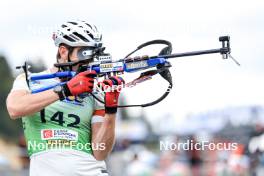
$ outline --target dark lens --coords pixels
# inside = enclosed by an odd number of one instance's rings
[[[83,47],[85,48],[81,48],[77,53],[77,56],[80,61],[83,60],[91,59],[93,55],[93,52],[94,48],[90,47]]]

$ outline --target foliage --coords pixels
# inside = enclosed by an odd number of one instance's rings
[[[11,120],[9,117],[6,107],[6,99],[9,92],[12,86],[13,80],[13,78],[11,70],[9,66],[5,57],[4,56],[0,56],[0,103],[0,118],[1,122],[0,123],[0,135],[6,137],[10,138],[8,139],[13,139],[18,138],[18,137],[22,131],[21,122],[21,120]]]

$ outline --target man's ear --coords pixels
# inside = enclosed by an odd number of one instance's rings
[[[59,55],[60,53],[60,58],[61,62],[65,63],[66,61],[67,63],[68,57],[68,49],[64,46],[63,45],[58,48]]]

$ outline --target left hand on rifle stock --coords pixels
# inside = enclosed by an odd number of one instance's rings
[[[105,93],[105,99],[104,97],[105,103],[105,112],[111,114],[116,113],[117,111],[118,101],[119,95],[122,89],[122,87],[125,83],[125,81],[120,77],[114,76],[109,78],[104,80],[104,81],[98,83],[98,85]]]

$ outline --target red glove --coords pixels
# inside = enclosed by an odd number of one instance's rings
[[[125,83],[125,81],[120,77],[112,76],[114,77],[110,77],[110,78],[98,83],[102,88],[105,92],[105,112],[109,114],[112,114],[117,112],[118,101],[119,95],[121,91],[123,83],[124,85]],[[107,87],[111,90],[107,90],[106,88]]]
[[[96,72],[94,71],[86,71],[82,72],[73,77],[72,79],[67,82],[67,84],[63,85],[63,89],[66,96],[71,96],[71,95],[75,96],[84,93],[90,93],[93,91],[94,79],[95,75],[96,77]]]

